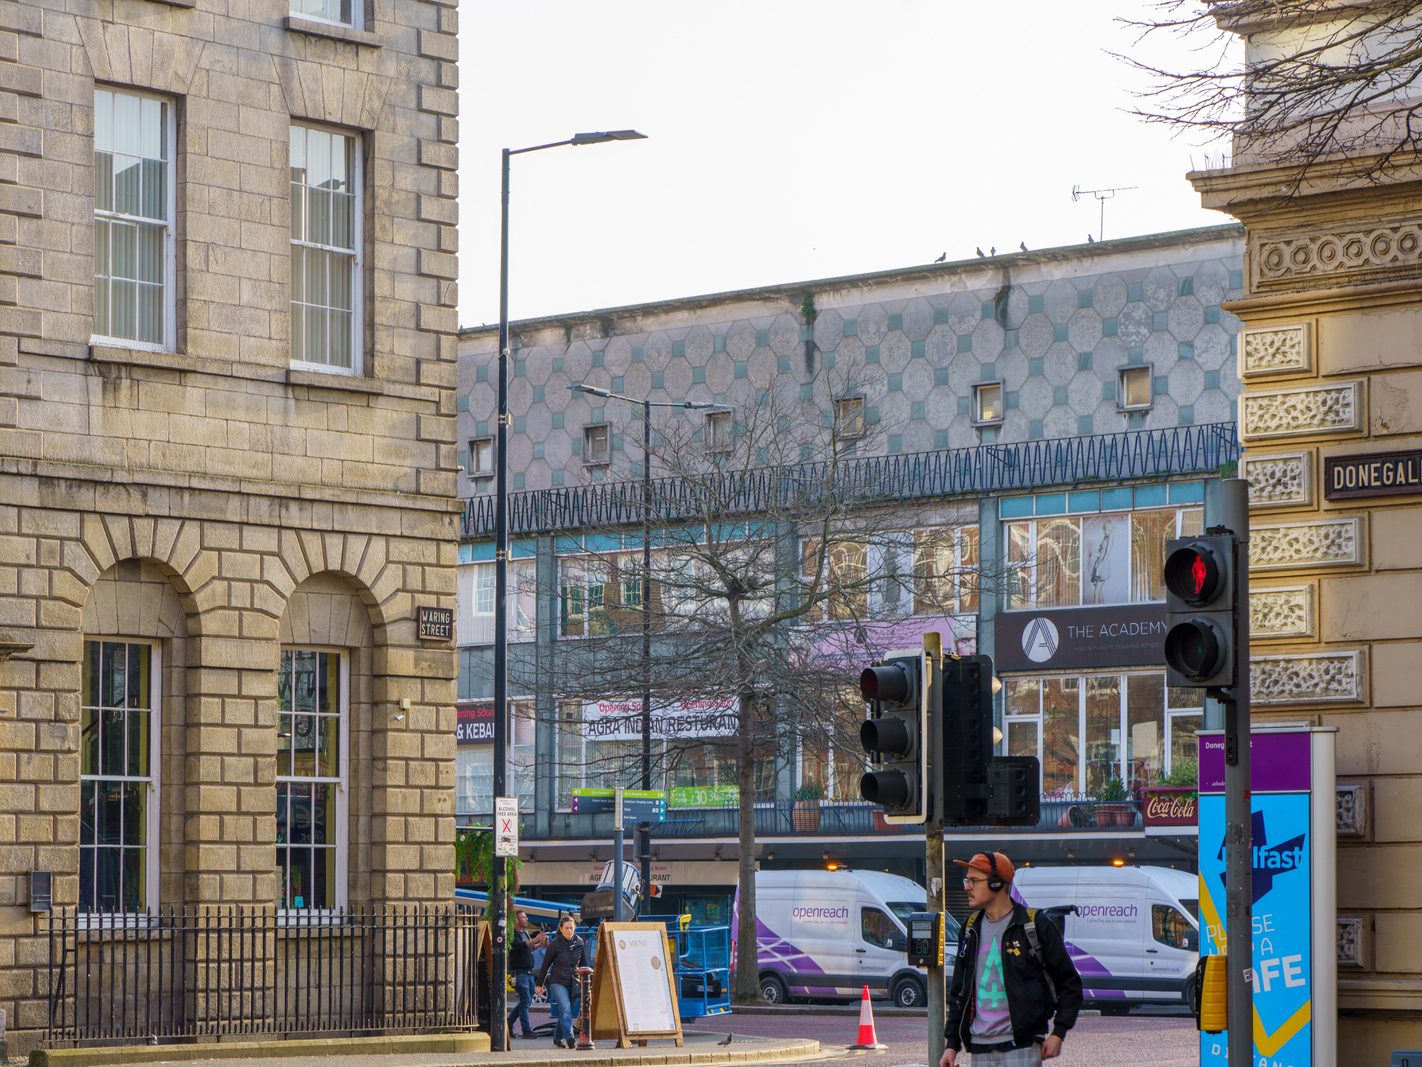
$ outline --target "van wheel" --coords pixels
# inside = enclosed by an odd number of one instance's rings
[[[895,984],[892,991],[892,999],[894,1006],[902,1008],[922,1008],[926,1002],[926,991],[922,983],[913,978],[905,978]]]
[[[1196,983],[1193,977],[1184,982],[1182,995],[1182,999],[1192,1015],[1198,1016],[1197,990]]]
[[[784,982],[777,976],[768,974],[761,977],[760,984],[760,990],[762,998],[768,1005],[782,1005],[788,1002],[788,991]]]

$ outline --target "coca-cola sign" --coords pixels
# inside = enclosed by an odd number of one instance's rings
[[[1194,787],[1153,787],[1145,790],[1145,798],[1142,808],[1144,826],[1196,826],[1198,821],[1198,797]]]

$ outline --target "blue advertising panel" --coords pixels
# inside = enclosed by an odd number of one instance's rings
[[[1314,1058],[1315,930],[1314,841],[1308,732],[1294,733],[1254,733],[1252,740],[1252,823],[1253,1029],[1254,1067],[1327,1067],[1330,1057]],[[1201,736],[1199,813],[1201,954],[1220,954],[1227,934],[1225,831],[1225,798],[1223,790],[1223,738],[1216,736]],[[1201,1067],[1227,1067],[1228,1034],[1200,1033]]]

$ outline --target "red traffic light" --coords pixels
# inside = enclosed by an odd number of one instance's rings
[[[1214,546],[1200,542],[1192,542],[1171,552],[1165,563],[1163,576],[1166,587],[1170,593],[1191,605],[1205,605],[1216,599],[1226,592],[1224,577],[1227,572],[1224,561],[1218,558]]]
[[[865,701],[880,701],[888,703],[904,703],[910,698],[912,691],[910,675],[907,667],[897,661],[865,668],[860,677],[860,691]]]

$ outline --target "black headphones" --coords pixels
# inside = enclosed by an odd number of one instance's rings
[[[989,890],[994,892],[998,892],[1002,890],[1006,884],[1004,880],[998,872],[994,852],[987,852],[986,854],[989,859],[990,867],[989,877],[986,884]]]

